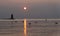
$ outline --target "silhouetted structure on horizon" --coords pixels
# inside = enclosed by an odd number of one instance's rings
[[[11,19],[14,19],[13,14],[11,14]]]

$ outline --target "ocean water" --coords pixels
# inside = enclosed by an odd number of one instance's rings
[[[60,36],[60,19],[27,19],[27,36]],[[0,19],[0,36],[24,36],[24,25],[23,20],[25,19],[20,19],[8,20]]]

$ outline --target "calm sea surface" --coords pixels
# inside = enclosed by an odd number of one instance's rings
[[[27,36],[60,36],[60,19],[49,19],[48,20],[42,19],[31,19],[29,20],[28,18],[27,23]],[[24,36],[24,26],[23,19],[19,19],[11,20],[1,20],[0,18],[0,36]]]

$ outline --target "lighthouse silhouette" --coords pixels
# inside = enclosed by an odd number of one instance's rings
[[[11,14],[11,19],[14,19],[13,14]]]

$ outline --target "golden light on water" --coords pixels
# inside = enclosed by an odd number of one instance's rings
[[[27,27],[26,26],[27,22],[25,18],[24,21],[24,36],[27,36],[27,32],[26,31]]]

